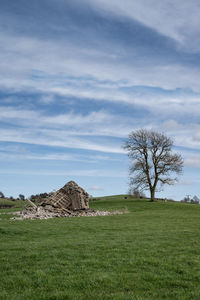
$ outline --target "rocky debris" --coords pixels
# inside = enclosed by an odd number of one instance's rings
[[[77,210],[69,213],[65,213],[62,211],[56,211],[44,209],[43,207],[38,207],[38,209],[36,210],[32,208],[27,208],[26,210],[19,212],[14,212],[15,217],[11,218],[14,220],[19,220],[32,219],[30,220],[39,219],[46,219],[60,217],[80,217],[85,216],[89,217],[96,216],[104,216],[120,214],[126,213],[122,211],[115,211],[111,212],[107,211],[97,211],[89,209],[84,211],[82,210]]]

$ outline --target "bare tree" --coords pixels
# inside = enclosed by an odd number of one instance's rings
[[[177,183],[177,178],[172,178],[172,173],[180,174],[182,172],[183,164],[183,160],[180,154],[172,153],[173,140],[161,133],[159,133],[152,130],[141,129],[131,132],[129,135],[129,137],[124,146],[124,148],[128,153],[131,160],[130,175],[130,185],[135,187],[136,189],[145,190],[149,190],[151,197],[151,201],[154,201],[155,197],[155,192],[165,184],[171,185]]]

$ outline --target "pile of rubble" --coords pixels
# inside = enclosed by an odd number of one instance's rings
[[[77,185],[74,181],[70,181],[60,189],[54,193],[52,193],[48,199],[40,204],[42,206],[48,209],[49,206],[68,212],[70,211],[83,210],[89,209],[89,195],[84,189]]]
[[[59,217],[69,217],[92,216],[103,216],[117,214],[122,214],[123,212],[96,211],[89,209],[89,196],[87,192],[79,186],[73,181],[67,182],[67,184],[57,191],[51,194],[48,199],[44,201],[37,206],[33,202],[28,199],[30,206],[20,212],[15,212],[16,217],[11,218],[15,220],[34,219],[45,219]]]
[[[122,214],[125,212],[119,211],[110,212],[106,211],[99,211],[89,210],[91,209],[84,211],[76,211],[68,213],[61,212],[54,210],[56,211],[49,211],[39,206],[37,210],[31,209],[27,209],[21,212],[15,212],[15,217],[11,218],[14,220],[19,220],[32,219],[30,220],[39,219],[46,219],[60,217],[74,217],[89,216],[87,217],[96,216],[104,216],[111,215]]]

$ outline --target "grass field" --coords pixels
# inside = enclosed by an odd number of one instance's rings
[[[121,196],[113,196],[92,202],[91,206],[96,209],[112,210],[129,209],[128,214],[98,217],[62,218],[57,219],[14,221],[10,220],[9,209],[0,211],[7,214],[0,214],[0,299],[18,300],[27,299],[35,300],[46,299],[115,299],[184,299],[200,299],[200,206],[189,204],[157,202],[153,203],[143,200],[125,199]]]
[[[26,202],[21,200],[14,201],[9,199],[4,198],[0,198],[0,209],[5,206],[6,208],[6,206],[14,208],[20,208],[24,206],[25,204],[26,206]]]

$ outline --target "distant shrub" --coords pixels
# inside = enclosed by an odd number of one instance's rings
[[[34,202],[40,202],[41,200],[45,200],[44,199],[49,197],[50,193],[41,193],[39,194],[31,195],[30,198],[31,201]]]
[[[195,196],[192,197],[194,198],[190,198],[190,196],[188,195],[184,197],[184,198],[180,201],[184,203],[199,204],[200,203],[200,199],[195,195]]]
[[[15,205],[9,204],[5,204],[7,203],[3,204],[0,203],[0,209],[11,208]]]
[[[131,196],[133,198],[137,198],[141,199],[146,198],[146,196],[144,192],[136,188],[130,188],[128,192],[129,196]]]

